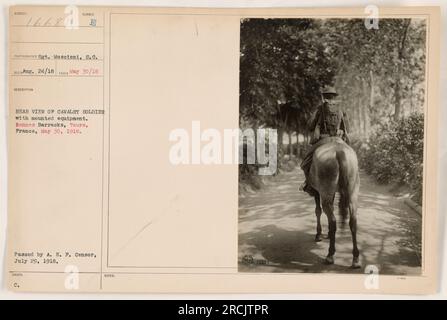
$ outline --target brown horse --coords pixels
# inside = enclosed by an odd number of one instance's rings
[[[341,139],[337,137],[324,138],[324,143],[315,150],[309,175],[309,183],[319,194],[315,195],[317,223],[317,228],[316,241],[321,241],[321,228],[320,219],[322,210],[320,204],[321,203],[324,212],[328,218],[329,230],[329,238],[330,242],[328,254],[324,262],[330,265],[334,263],[336,225],[336,219],[334,213],[334,200],[336,191],[340,193],[339,210],[342,220],[343,226],[349,213],[349,224],[351,232],[353,245],[353,258],[352,267],[356,269],[360,267],[356,236],[357,230],[357,220],[356,216],[358,196],[360,181],[359,176],[357,155],[354,150]]]

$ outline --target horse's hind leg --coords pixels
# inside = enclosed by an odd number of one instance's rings
[[[344,228],[348,214],[349,210],[349,198],[342,192],[344,191],[340,191],[339,210],[339,214],[341,218],[341,224],[342,228]]]
[[[357,245],[357,240],[356,236],[357,232],[357,223],[356,210],[356,206],[354,203],[350,203],[349,206],[349,210],[350,218],[349,223],[352,237],[353,245],[353,257],[352,268],[360,268],[361,266],[360,262],[359,261],[359,251]]]
[[[329,264],[333,264],[334,263],[334,259],[333,257],[335,253],[335,241],[336,227],[337,229],[336,223],[336,219],[334,213],[334,208],[333,204],[334,200],[334,198],[331,194],[331,196],[322,198],[322,202],[323,210],[327,216],[328,220],[329,228],[329,238],[330,242],[328,254],[325,260],[325,263]]]
[[[320,195],[318,194],[316,195],[315,196],[315,203],[316,205],[315,212],[317,220],[317,227],[316,232],[315,241],[318,242],[322,241],[321,235],[322,231],[321,222],[321,218],[322,210],[320,204]]]

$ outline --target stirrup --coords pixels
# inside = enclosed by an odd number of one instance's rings
[[[303,183],[303,184],[300,188],[301,191],[305,192],[309,195],[311,196],[315,196],[318,195],[318,192],[312,187],[307,183]]]
[[[300,185],[299,190],[300,191],[306,192],[307,184],[308,183],[304,182]]]

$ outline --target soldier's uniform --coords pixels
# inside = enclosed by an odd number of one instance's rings
[[[302,186],[301,189],[307,192],[311,195],[316,195],[315,191],[307,184],[307,180],[311,165],[314,151],[321,145],[325,143],[324,138],[329,137],[340,137],[348,144],[350,143],[348,135],[348,128],[346,119],[346,115],[337,104],[333,98],[338,95],[333,87],[326,87],[322,90],[323,104],[318,109],[314,118],[310,125],[309,130],[314,133],[311,141],[312,147],[307,152],[301,164],[301,167],[305,174],[306,180]]]

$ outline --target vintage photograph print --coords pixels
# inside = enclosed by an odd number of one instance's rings
[[[422,256],[422,218],[424,162],[424,116],[426,105],[426,56],[427,20],[420,18],[385,18],[378,20],[336,18],[320,19],[246,18],[240,22],[240,92],[239,119],[243,142],[243,161],[239,166],[238,272],[285,273],[346,273],[361,274],[372,272],[384,275],[420,275]],[[264,129],[277,131],[267,139]],[[267,162],[264,154],[276,150],[275,157],[269,156]],[[274,168],[270,173],[260,170],[267,167]]]

